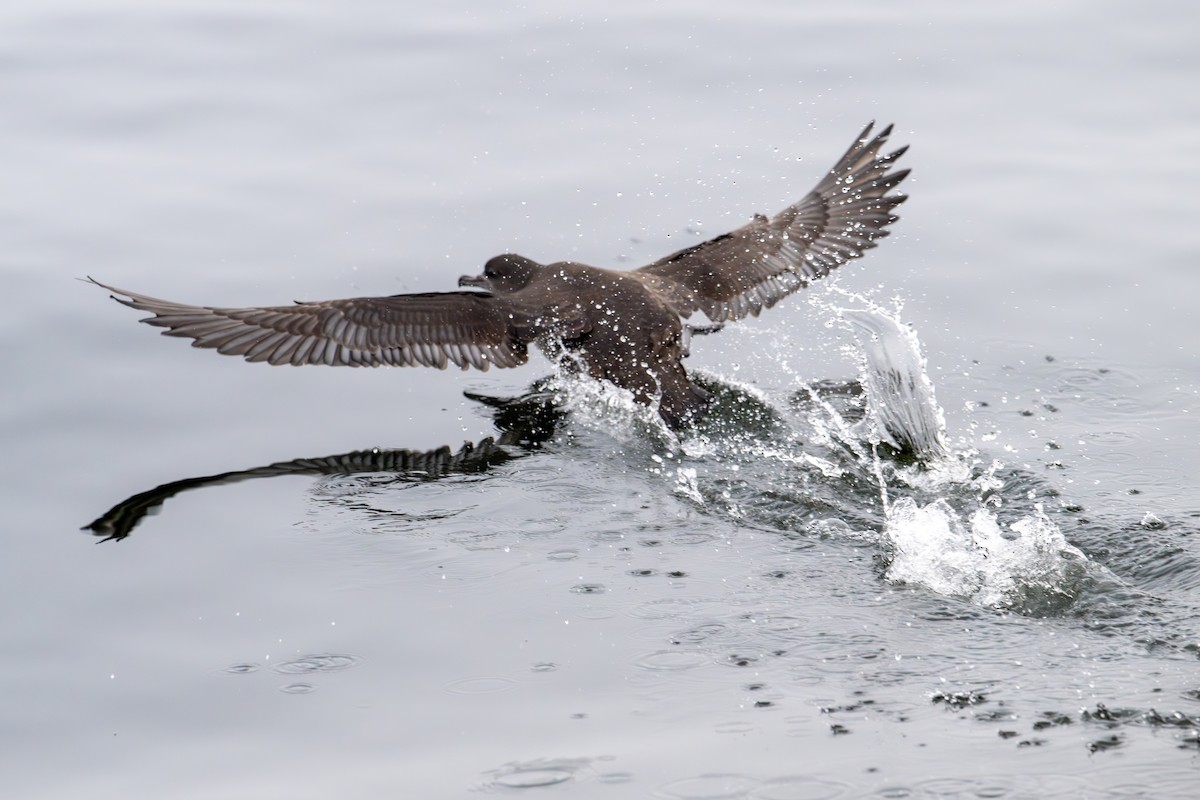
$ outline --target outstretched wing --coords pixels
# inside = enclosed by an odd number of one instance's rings
[[[444,369],[450,362],[462,368],[516,367],[527,361],[528,325],[504,299],[477,292],[449,292],[297,303],[291,306],[252,308],[225,308],[194,306],[167,301],[111,287],[89,278],[91,282],[111,291],[117,302],[155,315],[141,321],[165,329],[162,334],[193,339],[193,346],[214,349],[225,355],[243,356],[247,361],[297,365],[318,364],[341,366],[430,366]]]
[[[909,170],[889,171],[907,146],[883,156],[878,155],[893,129],[890,125],[870,139],[871,123],[819,184],[808,195],[771,218],[760,215],[744,227],[676,253],[638,270],[669,296],[685,317],[700,309],[715,322],[739,319],[770,307],[784,297],[875,246],[877,240],[889,234],[885,227],[899,219],[892,212],[907,196],[888,193],[907,176]]]

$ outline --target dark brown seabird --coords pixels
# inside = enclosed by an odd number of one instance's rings
[[[241,308],[202,307],[169,302],[91,281],[115,293],[117,302],[155,315],[141,321],[165,329],[162,334],[194,339],[192,345],[269,364],[356,366],[512,367],[526,363],[528,344],[535,344],[560,363],[631,391],[639,403],[654,405],[670,428],[678,430],[696,421],[708,404],[708,393],[690,379],[683,365],[691,333],[708,333],[731,321],[754,315],[876,245],[898,218],[892,211],[907,195],[890,193],[909,172],[890,168],[908,147],[879,155],[893,128],[889,126],[871,138],[872,122],[810,193],[771,218],[758,214],[749,224],[631,271],[615,271],[572,262],[541,264],[511,253],[489,259],[481,276],[461,276],[458,285],[483,290],[425,293],[298,303],[292,306]],[[714,325],[693,328],[682,321],[702,311]]]

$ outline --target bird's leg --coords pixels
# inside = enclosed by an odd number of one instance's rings
[[[681,345],[682,357],[687,358],[690,354],[690,343],[693,335],[707,335],[719,331],[724,327],[723,323],[715,323],[708,325],[695,325],[688,323],[684,323],[682,327]]]
[[[698,326],[686,323],[685,327],[690,335],[706,335],[718,332],[723,329],[724,323],[712,323],[714,324]]]

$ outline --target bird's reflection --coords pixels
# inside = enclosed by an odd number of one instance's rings
[[[326,456],[288,460],[252,468],[176,480],[136,494],[120,502],[83,528],[106,541],[125,539],[146,516],[156,514],[165,501],[185,491],[254,479],[294,475],[347,475],[371,473],[389,473],[408,476],[415,480],[435,481],[448,476],[482,472],[535,451],[552,436],[563,414],[542,384],[535,384],[529,393],[516,398],[503,398],[467,393],[468,397],[491,408],[499,435],[452,450],[449,446],[423,451],[403,449],[371,449]]]

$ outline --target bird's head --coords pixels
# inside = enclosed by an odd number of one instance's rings
[[[505,254],[491,258],[485,265],[483,273],[477,276],[461,276],[457,284],[461,287],[479,288],[496,294],[504,294],[519,291],[527,286],[542,265],[522,256],[513,254]]]

